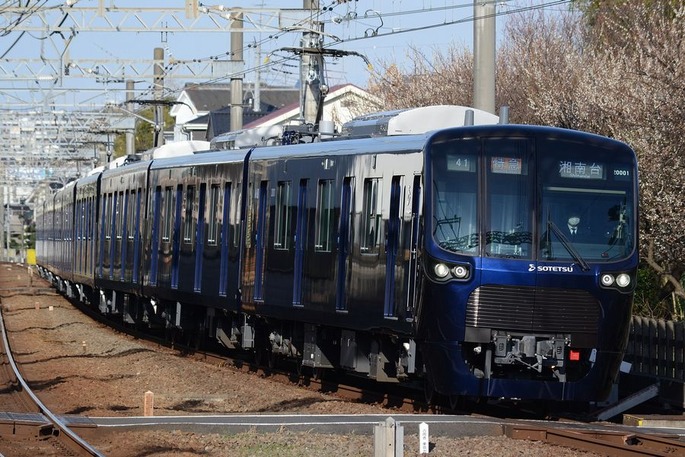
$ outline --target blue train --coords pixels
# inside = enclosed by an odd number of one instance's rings
[[[637,164],[634,152],[624,143],[587,133],[547,127],[516,125],[470,125],[415,134],[376,136],[367,122],[366,138],[340,139],[304,144],[210,151],[185,156],[144,161],[98,172],[69,184],[36,207],[38,264],[64,293],[132,323],[169,328],[186,337],[215,340],[228,347],[252,351],[263,361],[289,359],[318,372],[343,369],[384,383],[424,383],[427,395],[536,399],[585,402],[605,399],[617,374],[627,340],[638,261]]]

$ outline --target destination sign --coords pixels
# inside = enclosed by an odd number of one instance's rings
[[[605,165],[594,162],[591,163],[587,162],[559,161],[559,176],[563,178],[584,179],[592,179],[601,180],[605,179]]]
[[[464,154],[447,154],[447,167],[448,171],[475,172],[476,170],[476,157]]]
[[[513,174],[518,175],[522,174],[523,166],[523,162],[521,158],[509,157],[491,157],[490,165],[490,169],[491,173],[502,174]]]

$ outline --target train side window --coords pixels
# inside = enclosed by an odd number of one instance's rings
[[[218,224],[217,212],[219,209],[219,197],[220,187],[216,183],[210,186],[210,198],[208,226],[208,236],[207,241],[208,245],[217,246]]]
[[[315,251],[320,252],[331,252],[333,243],[333,227],[334,205],[334,193],[333,180],[319,180],[318,186],[316,224]]]
[[[122,236],[123,204],[124,201],[123,196],[123,192],[119,192],[116,196],[115,201],[115,212],[113,221],[115,225],[114,230],[114,234],[117,240],[121,240]]]
[[[382,219],[381,210],[382,189],[381,186],[382,180],[379,178],[368,178],[364,180],[363,197],[363,208],[361,230],[361,252],[367,254],[378,254],[381,236],[380,232]]]
[[[232,204],[231,199],[232,194],[231,189],[231,183],[226,182],[224,185],[223,191],[222,210],[221,242],[222,247],[228,247],[231,240],[229,239],[230,229],[231,219],[230,221],[231,208]]]
[[[232,198],[232,205],[234,209],[234,217],[233,219],[235,228],[233,231],[233,241],[232,243],[233,247],[238,247],[240,243],[240,239],[241,231],[239,228],[241,221],[241,212],[242,190],[242,186],[240,182],[238,182],[235,187],[236,191],[232,193],[235,194]],[[227,185],[230,190],[230,184],[227,184]]]
[[[290,247],[291,213],[291,181],[278,182],[278,186],[276,196],[275,219],[274,226],[274,249],[283,250],[288,250]]]
[[[172,226],[173,212],[173,203],[172,199],[173,191],[172,187],[166,187],[164,192],[163,203],[164,208],[163,215],[164,224],[163,225],[162,237],[162,241],[167,242],[170,240]]]
[[[136,212],[137,205],[133,202],[137,202],[135,190],[131,190],[129,197],[127,200],[127,212],[126,216],[127,220],[127,236],[128,240],[133,240],[135,231],[134,224],[134,216]]]
[[[188,186],[186,190],[186,196],[184,217],[184,221],[183,240],[184,244],[192,244],[194,235],[193,213],[193,209],[195,201],[195,186]]]
[[[112,206],[113,206],[112,199],[112,194],[107,194],[105,198],[106,198],[105,226],[105,240],[111,240],[112,216],[113,211]]]
[[[128,195],[129,197],[128,190],[126,193],[122,192],[119,193],[119,207],[118,222],[118,226],[117,239],[125,239],[127,235],[126,232],[126,227],[124,223],[127,219],[126,218],[126,214],[128,210]]]

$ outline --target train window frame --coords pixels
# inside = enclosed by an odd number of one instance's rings
[[[274,220],[274,236],[273,249],[285,251],[290,250],[290,239],[292,212],[292,208],[291,204],[292,198],[292,181],[279,181],[277,184]]]
[[[136,197],[137,193],[136,189],[131,189],[128,195],[126,209],[127,207],[126,215],[127,221],[126,236],[129,241],[133,241],[135,237],[135,220],[136,206],[135,202],[137,201]]]
[[[169,242],[171,237],[171,230],[173,226],[172,222],[173,218],[173,203],[172,199],[173,191],[173,187],[169,186],[165,187],[162,199],[163,215],[163,222],[161,234],[161,242]]]
[[[112,231],[112,222],[113,202],[112,193],[107,193],[104,198],[106,199],[106,204],[105,209],[106,207],[105,218],[105,240],[110,242]]]
[[[207,222],[208,226],[207,243],[210,246],[218,246],[218,221],[217,212],[219,209],[220,184],[210,184],[210,202],[208,214],[209,217]]]
[[[230,205],[233,209],[231,224],[235,228],[233,229],[232,246],[234,248],[238,248],[240,244],[241,230],[239,226],[241,222],[241,217],[242,187],[242,182],[237,182],[235,186],[235,191],[230,193],[231,200]],[[227,183],[230,190],[231,183]],[[247,242],[249,248],[249,236]]]
[[[531,215],[533,214],[534,202],[531,196],[535,195],[534,181],[531,177],[530,167],[533,162],[531,140],[524,138],[487,138],[482,141],[482,152],[487,165],[483,171],[485,176],[484,189],[485,206],[481,212],[483,219],[483,254],[489,257],[500,257],[532,260],[534,254],[533,243],[533,233],[535,222]]]
[[[382,222],[382,187],[383,181],[381,177],[374,177],[370,178],[365,178],[363,184],[363,201],[360,248],[361,254],[372,255],[378,255],[380,252],[380,245]]]
[[[195,201],[195,185],[187,185],[185,192],[184,204],[183,235],[183,244],[189,245],[193,244],[195,235],[194,230],[194,223],[193,216]]]
[[[335,214],[335,188],[333,179],[323,179],[318,181],[317,188],[316,222],[315,237],[315,252],[331,252],[333,248],[334,212]]]
[[[117,240],[122,240],[123,222],[123,216],[124,210],[123,206],[124,200],[124,192],[122,191],[117,193],[115,201],[115,211],[114,218],[115,228],[114,232]]]

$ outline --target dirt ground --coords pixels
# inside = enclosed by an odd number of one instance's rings
[[[246,373],[180,356],[174,351],[115,332],[93,321],[48,288],[48,284],[35,276],[30,280],[25,266],[2,264],[0,268],[0,298],[10,343],[26,379],[43,402],[58,415],[75,414],[87,416],[142,416],[145,391],[154,392],[154,415],[230,414],[241,413],[261,414],[393,414],[392,410],[376,405],[352,403],[293,385],[285,385],[252,373]],[[371,432],[367,435],[335,435],[312,432],[300,433],[283,430],[277,433],[260,433],[255,430],[239,434],[195,433],[180,431],[97,431],[86,437],[104,454],[111,457],[150,456],[369,456],[374,455],[374,438]],[[431,456],[588,456],[592,454],[545,444],[491,436],[451,439],[431,436],[432,447]],[[420,455],[418,437],[408,432],[404,439],[404,456]],[[0,436],[0,454],[24,456],[16,447]]]

